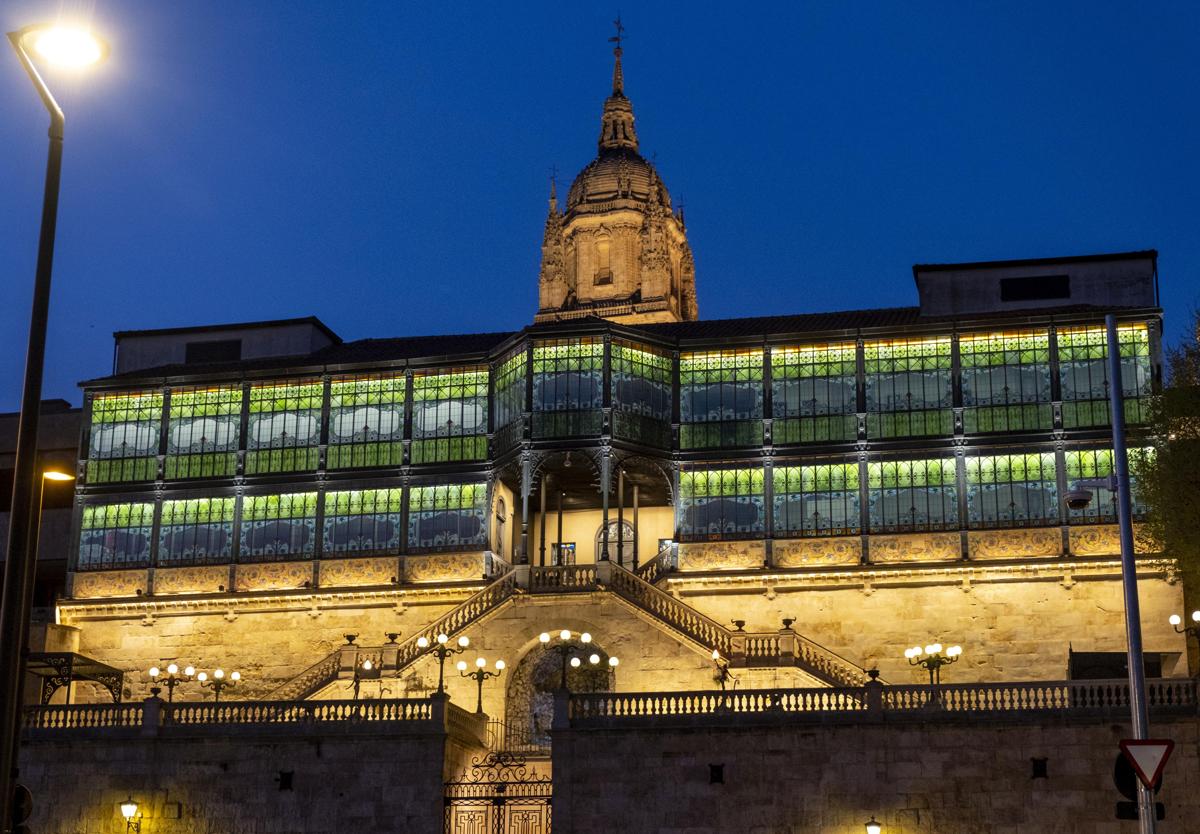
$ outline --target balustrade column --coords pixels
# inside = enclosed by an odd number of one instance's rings
[[[639,505],[639,486],[635,483],[633,486],[633,502],[632,506],[633,518],[632,524],[633,528],[633,568],[636,572],[639,564],[639,525],[638,521]]]
[[[619,565],[624,565],[623,525],[624,521],[624,472],[623,467],[618,467],[618,478],[617,501],[618,516],[617,561]]]
[[[539,543],[539,566],[546,567],[546,482],[548,476],[545,472],[542,476],[540,484],[540,511],[539,522],[540,526]]]

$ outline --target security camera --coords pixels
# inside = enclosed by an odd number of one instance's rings
[[[1069,509],[1074,510],[1083,510],[1087,508],[1093,498],[1093,494],[1090,490],[1082,489],[1074,489],[1065,493],[1065,502]]]

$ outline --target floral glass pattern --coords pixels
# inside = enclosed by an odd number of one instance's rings
[[[413,464],[459,461],[481,460],[487,457],[488,371],[484,368],[460,368],[413,374],[412,444],[411,459]]]
[[[403,463],[404,408],[406,381],[403,374],[342,377],[331,380],[327,465],[328,469],[398,466]]]
[[[763,351],[759,349],[746,350],[728,350],[682,354],[680,360],[680,446],[685,449],[759,445],[763,442],[762,424],[764,393]]]
[[[402,490],[397,488],[339,491],[326,493],[324,503],[323,555],[330,556],[395,554],[399,552],[402,528]]]
[[[661,448],[669,448],[671,439],[672,401],[672,359],[666,352],[647,346],[615,339],[611,344],[611,381],[614,435]]]
[[[166,479],[228,477],[236,474],[243,392],[240,386],[174,389],[170,392],[166,454],[164,470]]]
[[[1057,337],[1064,428],[1110,425],[1108,394],[1107,330],[1103,326],[1060,328]],[[1143,423],[1147,418],[1148,399],[1152,391],[1152,370],[1148,327],[1144,324],[1118,325],[1122,388],[1126,421],[1131,424]]]
[[[438,550],[471,549],[487,547],[486,510],[486,483],[468,483],[431,486],[410,487],[409,494],[408,542],[410,552],[428,552]]]
[[[250,392],[245,469],[247,475],[265,473],[311,471],[318,467],[323,385],[316,381],[285,381],[252,385]]]
[[[968,513],[968,526],[972,528],[994,528],[1057,525],[1060,521],[1055,454],[1043,453],[996,455],[973,455],[966,458],[966,486]]]
[[[857,439],[857,348],[853,342],[844,343],[771,348],[773,439],[776,444],[849,441]]]
[[[1065,452],[1066,476],[1069,490],[1077,480],[1108,479],[1115,471],[1113,449],[1076,449]],[[1117,506],[1117,493],[1105,488],[1087,487],[1094,495],[1087,507],[1080,510],[1068,509],[1068,521],[1072,524],[1116,523],[1118,519]],[[1139,499],[1136,480],[1131,477],[1130,489],[1132,499],[1131,508],[1134,519],[1145,518],[1146,507]],[[1151,448],[1130,448],[1127,453],[1131,461],[1138,456],[1154,453]]]
[[[958,529],[959,519],[958,512],[956,465],[952,458],[867,463],[870,531],[874,533],[899,533]]]
[[[164,398],[162,392],[125,392],[117,394],[98,394],[92,401],[86,480],[90,483],[149,481],[157,477]]]
[[[959,337],[959,344],[964,415],[964,430],[967,434],[1038,430],[1052,428],[1050,348],[1049,332],[1043,329],[1011,332],[966,334]]]
[[[764,471],[760,468],[688,470],[680,473],[681,523],[681,541],[754,538],[763,536],[765,529],[765,514]]]
[[[776,466],[773,470],[773,531],[776,536],[787,537],[833,536],[854,534],[860,532],[859,468],[857,462],[799,466]]]
[[[167,566],[229,562],[232,558],[234,518],[236,499],[232,497],[216,497],[179,500],[168,500],[163,502],[158,541],[157,564]]]
[[[864,363],[868,438],[882,438],[950,435],[953,429],[952,340],[948,337],[901,339],[869,342],[864,345]]]
[[[154,510],[154,504],[149,502],[86,505],[83,509],[76,567],[81,570],[150,566]]]
[[[242,562],[275,561],[312,558],[316,547],[316,521],[318,492],[243,496],[239,558]]]

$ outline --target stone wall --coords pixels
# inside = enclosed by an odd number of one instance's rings
[[[208,735],[168,738],[110,737],[100,732],[61,732],[24,742],[20,780],[32,789],[35,811],[29,826],[40,834],[109,834],[126,830],[118,805],[130,796],[139,803],[144,834],[200,834],[204,832],[297,832],[310,833],[441,832],[444,777],[461,771],[470,757],[483,751],[434,729],[409,730],[372,725],[355,734],[342,730],[321,733],[275,727],[275,734],[244,726],[215,729]]]
[[[579,834],[608,830],[617,819],[623,832],[684,832],[698,834],[861,834],[865,820],[874,815],[886,834],[1017,834],[1027,832],[1066,834],[1133,834],[1138,823],[1115,820],[1114,803],[1123,800],[1111,781],[1119,740],[1130,735],[1129,727],[1096,721],[1067,723],[1052,718],[1039,723],[938,723],[829,726],[780,723],[770,727],[604,730],[559,729],[554,732],[554,830],[559,834]],[[1159,834],[1192,831],[1200,814],[1200,762],[1197,755],[1198,727],[1195,717],[1153,724],[1154,734],[1177,741],[1158,800],[1166,804],[1167,820],[1159,825]],[[1047,778],[1034,778],[1031,759],[1046,759]],[[712,765],[720,766],[723,783],[712,783]]]

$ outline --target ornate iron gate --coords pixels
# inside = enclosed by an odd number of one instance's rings
[[[552,779],[528,767],[524,757],[506,753],[489,753],[483,760],[474,760],[469,768],[465,769],[460,780],[446,784],[444,806],[444,834],[551,834]]]

